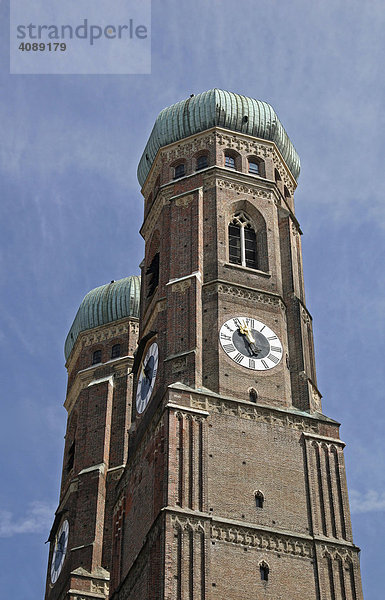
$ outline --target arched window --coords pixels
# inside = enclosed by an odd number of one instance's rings
[[[291,195],[286,185],[284,187],[284,196],[286,199],[290,199]]]
[[[101,362],[102,355],[102,351],[101,350],[97,350],[93,352],[92,359],[92,363],[93,365],[97,364]]]
[[[276,183],[280,182],[281,181],[281,177],[278,170],[276,169],[275,168],[274,173]]]
[[[249,160],[248,162],[249,168],[249,173],[259,175],[259,164],[253,160]]]
[[[116,344],[112,346],[111,353],[111,359],[114,359],[120,357],[121,353],[121,346],[120,344]]]
[[[258,175],[261,177],[265,177],[265,169],[264,162],[261,158],[254,156],[248,158],[248,172],[251,174]]]
[[[268,581],[269,575],[269,568],[268,564],[264,561],[263,560],[260,564],[260,572],[261,580],[264,581]]]
[[[201,170],[208,167],[208,157],[205,153],[204,155],[202,155],[197,158],[196,166],[196,170]]]
[[[263,508],[264,500],[264,496],[262,492],[258,490],[254,493],[255,499],[256,508]]]
[[[174,174],[174,179],[177,179],[183,177],[185,174],[185,163],[180,163],[175,167]]]
[[[159,251],[154,256],[149,266],[146,271],[147,279],[147,298],[151,297],[154,293],[158,285],[159,281]]]
[[[229,262],[251,268],[257,269],[257,240],[255,231],[248,216],[242,212],[237,212],[229,225]]]
[[[249,401],[255,403],[257,402],[258,394],[256,390],[254,388],[250,388],[249,393]]]
[[[226,152],[225,155],[225,166],[232,169],[236,169],[235,158],[234,156]]]

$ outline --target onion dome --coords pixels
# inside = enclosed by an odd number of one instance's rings
[[[161,111],[156,120],[138,167],[138,180],[142,187],[160,148],[216,126],[274,142],[282,155],[294,178],[298,178],[300,170],[300,159],[286,132],[273,109],[268,103],[230,92],[217,89],[212,89],[177,103]]]
[[[79,308],[65,342],[65,357],[67,361],[80,333],[127,317],[139,317],[140,291],[140,276],[130,276],[93,289],[84,298]]]

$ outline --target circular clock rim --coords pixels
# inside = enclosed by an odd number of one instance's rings
[[[156,368],[158,367],[159,359],[159,347],[157,342],[155,338],[152,338],[147,344],[142,356],[142,360],[141,360],[139,369],[140,375],[138,379],[135,397],[135,406],[137,414],[142,415],[145,411],[148,405],[153,392],[155,382],[157,374],[152,379],[151,384],[147,393],[144,408],[139,412],[138,403],[138,394],[140,377],[142,376],[141,369],[143,364],[147,357],[149,353],[151,348],[155,345],[157,350],[156,354],[157,356],[156,364]]]
[[[221,347],[227,357],[240,366],[251,371],[265,372],[270,371],[281,363],[283,355],[283,348],[281,340],[274,330],[269,327],[266,323],[255,317],[237,314],[226,319],[222,324],[219,330],[218,336]],[[225,325],[234,320],[232,319],[252,319],[268,330],[267,333],[271,332],[271,334],[275,336],[277,345],[280,349],[280,353],[272,354],[270,350],[270,354],[275,357],[274,360],[278,361],[271,364],[266,363],[266,357],[259,359],[257,358],[253,359],[238,351],[238,355],[241,354],[245,358],[249,358],[249,364],[243,364],[243,359],[239,362],[235,360],[237,350],[229,352],[223,347],[227,344],[221,337],[221,333],[224,333],[223,328],[224,330]],[[267,339],[263,333],[259,332],[264,337]],[[256,366],[248,366],[253,363]],[[233,353],[233,356],[229,355]],[[275,355],[279,354],[279,356]]]
[[[58,579],[62,570],[66,556],[69,536],[69,523],[67,518],[62,523],[55,538],[55,548],[52,557],[50,573],[51,584],[54,585]],[[64,531],[65,533],[65,547],[59,566],[55,569],[55,561],[57,549],[56,546],[57,541],[61,536]]]

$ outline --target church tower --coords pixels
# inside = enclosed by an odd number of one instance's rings
[[[68,355],[70,385],[66,404],[69,414],[61,503],[52,529],[47,598],[134,600],[295,600],[362,600],[358,548],[353,544],[343,453],[338,423],[323,414],[316,376],[311,316],[305,304],[299,224],[295,216],[293,199],[300,167],[298,155],[272,107],[264,102],[216,89],[191,97],[164,110],[159,114],[139,164],[138,175],[144,198],[144,219],[141,232],[145,242],[139,314],[132,307],[102,323],[91,321],[80,334],[74,322]],[[118,324],[126,324],[120,343],[126,345],[121,363],[86,366],[90,350],[97,353],[105,331],[114,330],[102,348],[117,344]],[[120,393],[115,386],[115,367],[121,375]],[[73,462],[72,439],[77,445]]]
[[[45,600],[92,600],[108,598],[111,565],[112,515],[115,498],[114,488],[126,465],[128,446],[127,433],[131,420],[132,376],[133,355],[137,345],[140,290],[140,277],[129,277],[97,288],[87,294],[80,306],[65,343],[65,352],[68,375],[67,397],[64,405],[68,413],[61,486],[59,503],[49,538],[50,548]]]

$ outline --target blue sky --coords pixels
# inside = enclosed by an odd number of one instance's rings
[[[2,375],[0,437],[2,485],[0,491],[0,575],[2,595],[13,600],[33,600],[43,597],[48,548],[45,544],[57,503],[66,417],[63,405],[66,386],[63,343],[81,300],[91,288],[137,272],[144,248],[138,232],[144,211],[135,169],[159,110],[194,93],[217,87],[265,100],[273,105],[301,157],[302,169],[295,198],[297,215],[302,227],[307,305],[313,315],[319,384],[325,413],[342,422],[355,542],[362,548],[361,561],[365,600],[379,600],[383,587],[383,548],[385,500],[384,399],[384,230],[385,226],[384,171],[385,6],[383,1],[328,0],[318,3],[301,0],[196,0],[192,3],[166,0],[152,2],[152,75],[113,76],[9,76],[8,25],[7,2],[0,0],[1,41],[0,160],[1,222],[2,227],[0,333]]]

